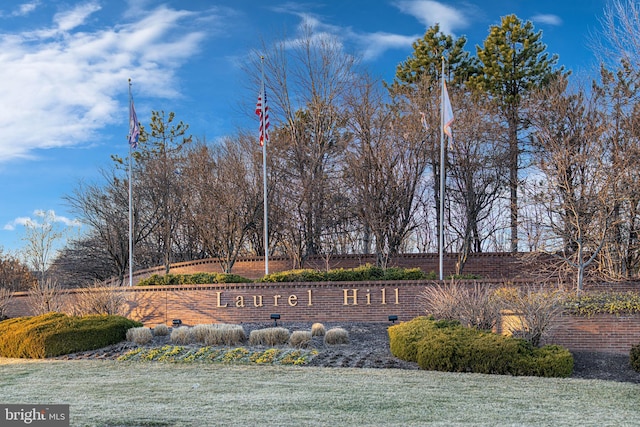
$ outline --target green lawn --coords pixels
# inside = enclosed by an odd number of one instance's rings
[[[30,361],[0,358],[0,403],[70,404],[72,426],[286,426],[457,426],[637,426],[640,419],[640,385],[594,380],[557,379],[459,374],[420,371],[229,365],[196,363],[186,364],[103,361]]]

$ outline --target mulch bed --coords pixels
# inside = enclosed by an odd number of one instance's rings
[[[312,345],[319,353],[305,366],[395,369],[419,369],[417,364],[401,360],[393,356],[389,349],[389,340],[387,331],[388,323],[334,323],[324,322],[325,328],[340,327],[346,329],[349,334],[349,343],[340,345],[326,345],[321,337],[314,337]],[[640,374],[631,368],[628,355],[599,352],[573,352],[574,360],[574,370],[571,378],[596,379],[640,384]],[[140,346],[128,341],[97,350],[67,355],[55,358],[65,360],[94,359],[114,359]],[[296,330],[310,330],[312,323],[277,323],[292,332]],[[275,326],[271,323],[260,323],[242,324],[248,337],[251,330]],[[153,341],[143,347],[152,347],[170,344],[169,337],[155,337]]]

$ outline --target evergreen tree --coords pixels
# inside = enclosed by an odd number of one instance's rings
[[[546,51],[546,46],[542,41],[542,31],[535,32],[531,21],[524,22],[512,14],[502,18],[500,25],[492,26],[482,47],[477,46],[477,55],[481,66],[479,74],[470,79],[470,86],[479,91],[489,94],[497,104],[502,118],[507,124],[509,155],[510,220],[511,236],[511,252],[518,252],[518,172],[520,168],[521,139],[520,133],[527,125],[524,119],[523,107],[525,99],[536,89],[547,86],[553,78],[563,73],[563,69],[554,70],[558,59],[557,55],[550,56]]]

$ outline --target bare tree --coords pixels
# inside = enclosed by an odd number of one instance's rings
[[[339,193],[340,159],[347,141],[341,130],[343,126],[341,107],[342,98],[349,85],[354,82],[354,58],[343,52],[341,43],[336,39],[326,35],[316,36],[308,26],[294,42],[282,42],[271,48],[264,48],[265,68],[271,121],[278,123],[277,130],[271,133],[271,158],[278,159],[271,164],[271,172],[280,176],[279,187],[274,190],[282,195],[273,197],[286,205],[280,205],[280,213],[289,217],[282,229],[283,244],[295,252],[302,262],[307,256],[323,253],[323,242],[346,207],[344,198]],[[261,68],[256,64],[256,71]]]
[[[594,51],[602,63],[615,67],[622,61],[627,61],[635,69],[640,69],[640,4],[635,0],[610,0],[606,6],[604,15],[601,21],[602,30],[599,38],[594,39]]]
[[[374,239],[377,264],[384,267],[392,256],[398,253],[415,223],[414,219],[424,187],[423,176],[428,163],[426,144],[417,114],[409,114],[405,117],[397,114],[389,107],[380,86],[374,81],[363,79],[362,83],[354,85],[347,102],[348,110],[348,129],[354,137],[347,154],[345,174],[351,190],[357,216],[365,227],[365,236],[372,235]]]
[[[501,141],[496,137],[500,135],[500,121],[495,119],[497,115],[483,95],[476,95],[458,90],[451,90],[451,94],[454,103],[467,106],[458,110],[458,114],[455,137],[449,149],[448,179],[449,219],[450,228],[458,235],[456,274],[462,274],[469,253],[482,252],[482,244],[487,234],[496,232],[487,221],[507,183],[508,155]]]
[[[7,318],[7,310],[10,305],[13,298],[13,291],[8,288],[0,287],[0,320],[3,320]]]
[[[601,66],[600,81],[592,87],[598,98],[601,112],[605,115],[608,130],[605,134],[605,141],[611,154],[611,163],[617,174],[616,190],[619,196],[613,206],[612,217],[612,231],[599,258],[600,271],[610,277],[617,278],[627,278],[637,274],[640,269],[640,183],[638,179],[640,172],[640,122],[639,118],[640,100],[639,70],[624,58],[616,69],[610,71],[605,66]]]
[[[27,302],[32,312],[36,315],[45,314],[51,312],[59,312],[63,310],[64,305],[64,301],[62,297],[62,292],[60,284],[55,279],[47,278],[46,279],[37,281],[28,293]]]
[[[27,266],[23,263],[15,256],[4,252],[2,248],[0,248],[0,289],[6,289],[10,291],[23,291],[28,289],[35,282],[35,278]]]
[[[251,180],[251,164],[246,160],[250,153],[245,151],[248,145],[255,141],[241,133],[233,138],[227,138],[218,145],[210,147],[201,143],[189,151],[183,174],[185,183],[189,193],[189,198],[185,199],[185,206],[191,222],[196,229],[208,253],[213,257],[218,258],[224,272],[230,273],[237,256],[245,250],[244,245],[249,231],[262,211],[261,193]]]
[[[582,290],[586,268],[596,259],[604,244],[612,222],[612,213],[618,196],[615,192],[617,173],[611,162],[611,157],[603,140],[606,130],[603,115],[593,97],[589,98],[583,91],[565,95],[566,81],[560,80],[541,93],[540,105],[546,105],[545,109],[540,108],[534,116],[534,122],[537,130],[534,145],[537,164],[546,184],[538,199],[546,208],[545,226],[552,232],[552,239],[546,242],[545,251],[563,259],[568,265],[575,269],[576,287],[578,291]]]
[[[54,256],[57,249],[57,244],[64,238],[68,236],[71,230],[69,226],[62,225],[58,222],[54,211],[36,211],[34,216],[39,217],[41,221],[29,219],[25,225],[25,234],[23,238],[26,244],[22,251],[22,255],[28,265],[30,266],[37,276],[38,281],[42,282],[47,279],[47,271]]]

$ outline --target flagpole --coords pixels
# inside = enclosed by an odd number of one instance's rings
[[[267,191],[267,150],[266,152],[267,144],[267,134],[265,114],[266,102],[266,97],[264,79],[264,56],[261,56],[261,94],[262,98],[261,107],[261,126],[263,126],[263,133],[265,136],[262,146],[263,152],[263,211],[264,219],[263,217],[264,229],[264,251],[265,271],[265,275],[269,275],[269,255],[268,232],[268,214]]]
[[[132,164],[133,160],[132,153],[133,148],[132,144],[128,143],[129,149],[129,174],[128,197],[129,206],[128,210],[129,232],[128,230],[129,238],[129,286],[133,286],[133,236],[132,191]],[[131,111],[132,106],[131,80],[129,77],[129,108]],[[129,143],[131,137],[131,123],[130,125],[130,133],[128,138]],[[132,114],[130,110],[129,116],[131,121]]]
[[[443,254],[444,238],[443,233],[444,229],[443,225],[444,221],[444,208],[445,166],[444,162],[445,158],[444,151],[444,124],[445,126],[444,117],[444,104],[445,90],[444,83],[445,61],[443,55],[442,60],[442,70],[441,77],[442,81],[441,86],[441,115],[440,138],[440,188],[439,211],[440,218],[439,225],[439,280],[443,281]]]

